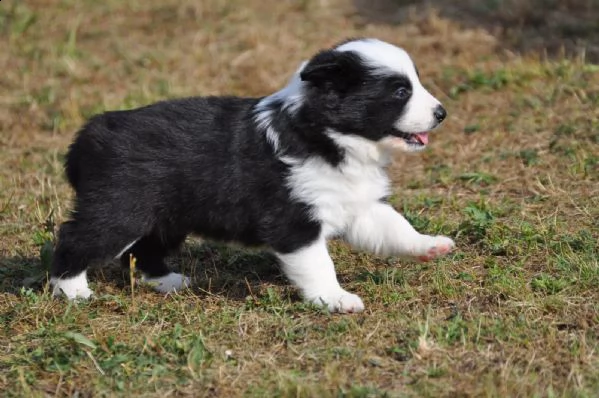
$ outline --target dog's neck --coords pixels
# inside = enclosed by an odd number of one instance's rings
[[[330,128],[311,117],[309,110],[301,104],[297,105],[292,109],[274,94],[274,98],[266,97],[259,102],[254,111],[254,117],[259,131],[265,135],[265,139],[273,149],[277,156],[300,161],[312,156],[318,156],[331,165],[336,167],[348,162],[371,166],[384,167],[390,163],[391,155],[387,148],[377,143],[356,135],[343,133]]]
[[[254,110],[254,118],[259,132],[264,134],[265,138],[278,157],[294,158],[300,161],[312,157],[317,156],[333,166],[337,166],[344,160],[345,150],[335,142],[333,138],[326,134],[327,128],[312,118],[305,106],[301,104],[291,109],[282,101],[277,99],[274,93],[275,98],[267,97],[260,101]]]

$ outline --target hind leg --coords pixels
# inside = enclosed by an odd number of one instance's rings
[[[130,254],[136,258],[136,268],[142,272],[142,281],[149,284],[156,290],[163,293],[171,292],[183,289],[190,286],[190,279],[182,274],[172,272],[165,263],[165,257],[172,251],[177,249],[184,241],[186,235],[180,235],[168,237],[160,236],[157,234],[152,234],[140,238],[129,247],[125,249],[120,257],[121,263],[123,267],[129,267],[130,259]]]
[[[129,229],[124,229],[114,225],[109,226],[82,220],[74,220],[63,223],[60,228],[58,243],[54,252],[50,282],[53,289],[53,296],[64,294],[68,299],[89,298],[93,293],[88,287],[86,272],[89,265],[113,256],[123,245],[123,241],[134,239],[134,232]]]

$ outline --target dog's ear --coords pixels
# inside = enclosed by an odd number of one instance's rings
[[[361,59],[357,54],[350,52],[344,52],[333,50],[325,50],[314,56],[300,72],[300,80],[309,82],[316,86],[320,86],[331,85],[339,89],[348,87],[349,85],[354,84],[360,75]]]

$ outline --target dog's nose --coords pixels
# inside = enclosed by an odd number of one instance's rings
[[[436,120],[440,123],[446,118],[447,114],[447,112],[446,111],[442,105],[438,105],[434,111],[434,116]]]

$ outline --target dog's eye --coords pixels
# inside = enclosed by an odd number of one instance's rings
[[[395,97],[401,100],[403,100],[407,99],[410,95],[410,90],[409,90],[405,87],[399,87],[394,94]]]

